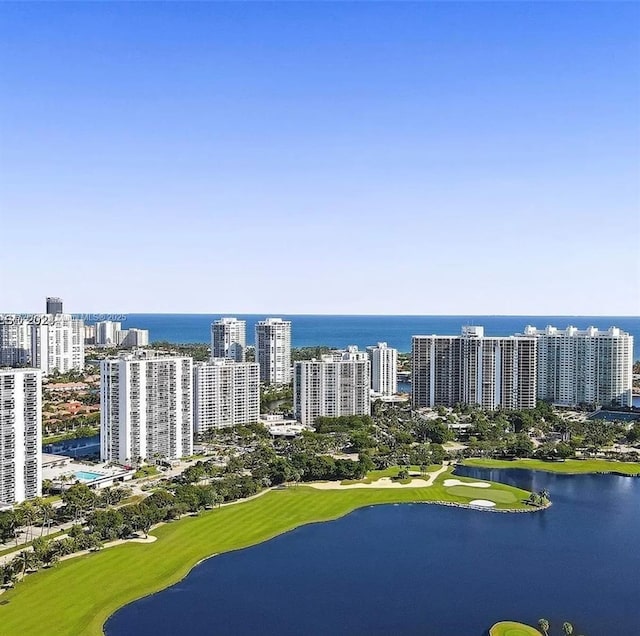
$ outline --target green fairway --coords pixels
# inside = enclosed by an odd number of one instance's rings
[[[540,636],[540,632],[536,629],[525,624],[511,621],[503,621],[493,625],[489,632],[489,636]]]
[[[640,475],[640,463],[630,462],[623,462],[595,459],[579,460],[549,461],[530,459],[500,460],[473,458],[464,460],[462,464],[470,467],[493,468],[518,468],[570,474],[601,473],[618,473],[626,475]]]
[[[339,483],[343,485],[348,485],[360,483],[366,484],[370,484],[384,477],[395,477],[401,469],[397,466],[393,466],[385,469],[369,471],[364,479],[356,480],[343,480]],[[420,467],[416,465],[412,465],[407,468],[412,473],[414,473],[411,478],[420,478],[424,477],[420,474]],[[429,477],[428,473],[437,471],[443,466],[440,464],[431,464],[426,467],[425,479]],[[400,483],[409,483],[412,479],[402,480]]]
[[[463,496],[471,500],[480,499],[484,499],[498,503],[512,503],[517,500],[516,495],[510,491],[500,490],[493,488],[479,488],[461,485],[446,488],[448,494]]]
[[[58,636],[96,635],[102,633],[103,622],[118,608],[129,602],[162,589],[182,579],[197,562],[211,555],[256,544],[301,525],[338,518],[357,508],[369,505],[402,502],[431,502],[436,501],[466,503],[470,499],[450,492],[442,485],[442,479],[451,475],[444,472],[432,487],[399,489],[355,489],[324,491],[302,486],[269,492],[253,500],[203,513],[161,526],[152,532],[159,540],[150,544],[129,543],[59,563],[53,568],[30,575],[13,589],[0,596],[0,624],[1,636],[34,636],[45,633],[54,633]],[[497,508],[514,509],[528,508],[522,501],[528,497],[528,492],[500,484],[491,484],[498,490],[512,493],[515,501],[508,505],[499,502]],[[475,514],[461,510],[459,514]]]

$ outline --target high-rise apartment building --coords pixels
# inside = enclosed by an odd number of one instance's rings
[[[118,334],[121,330],[121,323],[113,321],[101,321],[96,323],[95,324],[95,344],[99,346],[110,347],[115,347],[118,343]]]
[[[0,368],[0,502],[7,504],[17,503],[38,496],[42,495],[42,469],[41,436],[42,402],[41,371],[33,368],[17,369]]]
[[[84,370],[84,321],[73,319],[70,314],[58,314],[50,315],[35,316],[31,328],[31,362],[33,366],[41,369],[44,374],[49,374],[55,370],[65,373],[71,370]]]
[[[457,403],[475,405],[492,410],[497,408],[512,409],[525,409],[534,408],[536,404],[536,339],[528,336],[485,337],[483,327],[464,327],[461,336],[413,336],[412,341],[412,404],[414,408],[441,406],[453,406]]]
[[[371,362],[371,387],[374,392],[386,396],[397,394],[397,367],[398,353],[396,349],[388,347],[387,343],[383,342],[371,347],[367,347],[367,351]]]
[[[95,325],[84,325],[84,341],[85,345],[96,345],[96,329]]]
[[[303,424],[313,425],[317,417],[323,416],[334,417],[349,415],[370,415],[370,362],[364,352],[358,352],[356,347],[348,348],[338,361],[332,354],[322,356],[320,360],[296,361],[294,368],[294,410],[296,418]]]
[[[118,331],[116,334],[117,345],[124,348],[132,348],[145,347],[149,345],[149,331],[145,329],[129,328],[131,329]]]
[[[149,460],[158,459],[178,459],[193,453],[192,359],[188,357],[174,357],[158,355],[154,352],[141,351],[114,359],[108,359],[101,362],[101,458],[105,461],[112,461],[125,465],[135,462],[140,458]]]
[[[537,394],[539,399],[566,406],[573,406],[581,404],[630,406],[632,402],[632,388],[633,336],[615,327],[602,331],[592,327],[582,330],[572,326],[562,330],[549,326],[542,331],[528,325],[524,331],[524,335],[537,338]]]
[[[47,297],[46,302],[46,315],[57,315],[63,313],[63,302],[61,298],[53,297]]]
[[[260,368],[260,381],[269,384],[287,384],[291,382],[291,322],[276,318],[269,318],[257,323],[255,327],[255,345],[256,359]]]
[[[24,366],[30,363],[31,359],[31,325],[25,316],[15,315],[0,315],[0,367],[6,366],[11,367]]]
[[[217,358],[205,363],[196,363],[193,368],[194,416],[194,430],[196,434],[202,434],[209,430],[257,422],[260,414],[260,395],[259,364],[249,362],[238,362],[223,358]]]
[[[227,317],[214,321],[211,326],[211,359],[226,358],[239,362],[244,362],[246,354],[246,321],[237,319],[232,317]]]

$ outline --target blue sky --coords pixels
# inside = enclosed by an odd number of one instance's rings
[[[46,295],[61,295],[69,311],[412,314],[640,314],[640,5],[632,3],[317,3],[3,3],[0,13],[0,312],[40,310]]]

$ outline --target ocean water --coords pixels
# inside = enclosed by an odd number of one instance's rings
[[[385,636],[398,634],[430,636],[486,636],[488,628],[498,620],[519,620],[535,626],[541,616],[552,622],[553,634],[560,634],[563,621],[572,621],[577,635],[640,634],[640,593],[637,585],[640,557],[637,542],[640,519],[640,478],[605,475],[564,475],[518,470],[503,471],[457,468],[457,473],[480,479],[493,479],[533,490],[549,489],[554,504],[547,510],[529,514],[500,514],[431,505],[389,505],[364,508],[336,521],[304,526],[267,542],[206,560],[176,585],[124,607],[106,621],[106,636],[170,636],[184,632],[222,636],[253,636],[260,634],[287,636]]]
[[[403,352],[410,352],[412,335],[458,335],[463,325],[483,325],[487,336],[507,336],[522,332],[526,325],[530,324],[539,328],[551,325],[562,328],[572,325],[582,329],[592,325],[602,330],[614,325],[634,335],[634,359],[640,359],[640,317],[554,316],[350,316],[327,315],[278,315],[292,322],[292,346],[297,347],[324,345],[339,348],[354,344],[361,348],[380,342],[385,342]],[[253,344],[255,322],[265,319],[266,315],[222,314],[123,314],[118,316],[124,328],[149,329],[151,341],[164,340],[175,343],[210,342],[210,323],[219,317],[232,315],[247,321],[247,344]],[[91,316],[88,324],[111,316]]]

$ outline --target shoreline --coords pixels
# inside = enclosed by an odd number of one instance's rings
[[[640,462],[619,462],[614,460],[596,459],[543,460],[526,458],[510,460],[502,460],[483,458],[468,458],[460,461],[458,465],[474,468],[491,469],[521,469],[535,471],[541,471],[566,475],[607,474],[628,477],[640,477]]]
[[[376,505],[405,504],[427,504],[503,513],[527,513],[543,511],[551,505],[536,507],[524,504],[528,492],[497,482],[490,482],[499,489],[519,492],[517,505],[499,504],[491,508],[472,505],[449,493],[441,480],[430,487],[421,486],[397,489],[369,487],[360,489],[318,490],[309,485],[303,485],[266,489],[248,499],[229,502],[216,509],[155,526],[150,532],[158,541],[136,545],[128,540],[117,549],[85,554],[75,554],[55,567],[32,574],[16,588],[8,589],[0,614],[4,635],[35,633],[44,618],[57,620],[61,634],[104,634],[104,626],[111,616],[126,605],[164,590],[180,582],[199,564],[220,554],[258,545],[303,526],[337,520],[359,509]],[[563,474],[603,473],[598,468],[624,467],[633,472],[619,473],[628,476],[640,475],[640,464],[624,464],[599,460],[574,460],[583,470],[570,472],[571,462],[541,462],[534,460],[501,461],[477,459],[460,465],[484,468],[516,468],[538,470],[537,462],[553,468],[559,465]],[[122,578],[121,571],[127,570],[144,573],[134,581]],[[169,563],[170,574],[165,566],[156,576],[157,562]],[[86,601],[86,589],[91,589],[95,592]],[[448,466],[441,476],[445,476],[456,466]],[[114,566],[116,574],[105,569]]]
[[[490,508],[471,507],[465,501],[443,500],[445,487],[436,483],[434,486],[394,490],[377,488],[326,492],[303,486],[294,486],[279,490],[266,490],[251,502],[244,501],[160,525],[150,532],[158,541],[138,545],[128,542],[110,549],[66,560],[55,567],[29,575],[26,580],[2,596],[9,602],[0,608],[0,618],[5,636],[37,632],[45,616],[60,626],[59,634],[103,634],[105,624],[112,615],[124,606],[168,588],[182,580],[200,563],[219,554],[254,546],[306,525],[336,520],[360,508],[376,505],[422,503],[496,512],[538,512],[541,508],[525,508],[524,504]],[[518,492],[518,503],[526,499],[527,491],[497,484],[500,488]],[[136,580],[122,578],[122,569],[142,573]],[[92,593],[87,599],[86,589],[91,589]]]

